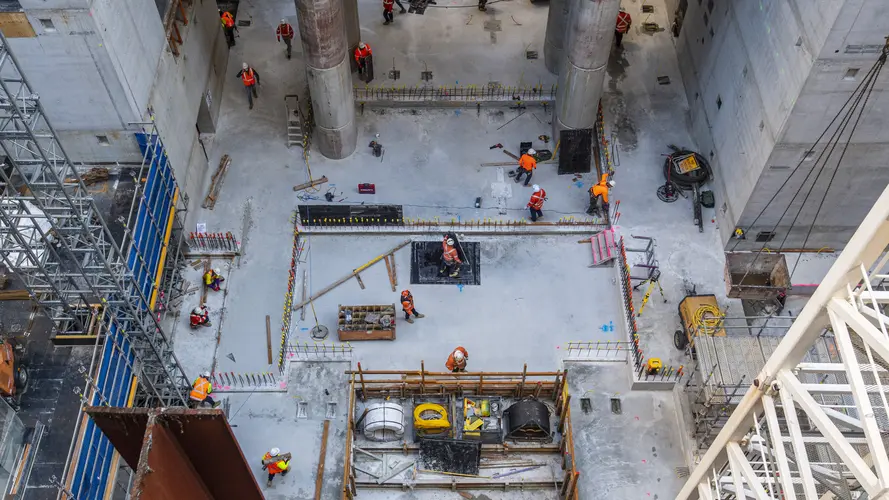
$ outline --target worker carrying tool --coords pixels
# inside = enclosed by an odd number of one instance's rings
[[[212,385],[210,381],[210,373],[205,371],[201,373],[199,377],[194,380],[190,394],[190,399],[194,406],[199,407],[205,403],[209,403],[214,409],[219,406],[221,402],[215,402],[210,395],[212,391]]]
[[[257,72],[245,62],[242,65],[242,70],[237,73],[236,77],[241,78],[246,90],[249,105],[249,109],[253,109],[253,99],[258,97],[257,89],[256,88],[260,83],[260,78],[258,72]]]
[[[358,66],[358,71],[363,81],[368,82],[373,78],[372,69],[372,50],[369,44],[360,41],[354,52],[354,56]]]
[[[538,218],[544,217],[543,216],[542,208],[546,199],[546,192],[540,186],[535,184],[533,187],[533,193],[527,206],[530,210],[530,217],[532,222],[536,222]]]
[[[464,347],[458,346],[449,356],[446,362],[447,369],[454,373],[461,372],[465,372],[468,358],[468,352]]]
[[[630,14],[623,8],[620,8],[616,21],[615,36],[615,43],[617,47],[621,47],[623,35],[629,31],[632,21]]]
[[[292,40],[294,36],[294,32],[293,28],[283,17],[276,31],[276,37],[279,42],[283,39],[286,46],[286,55],[287,59],[291,59],[292,45]]]
[[[196,329],[199,326],[211,326],[209,315],[209,311],[207,307],[202,305],[194,308],[191,312],[190,317],[190,325],[192,329]]]
[[[590,194],[590,205],[586,214],[595,215],[601,217],[607,217],[610,208],[608,194],[609,196],[609,188],[614,187],[615,183],[608,180],[608,174],[602,174],[600,181],[589,190]]]
[[[527,152],[520,157],[518,167],[516,170],[514,179],[516,183],[520,182],[522,175],[527,174],[524,186],[528,186],[533,174],[533,170],[537,167],[537,162],[534,156],[537,152],[531,147]]]
[[[220,284],[226,280],[219,274],[217,269],[210,269],[205,273],[203,277],[204,281],[206,287],[214,291],[220,291]]]
[[[455,240],[450,235],[446,235],[442,242],[442,266],[439,273],[441,275],[447,274],[450,278],[455,278],[459,276],[460,268],[462,261],[459,256],[459,253],[455,245]]]
[[[289,463],[291,459],[290,452],[282,455],[279,448],[273,447],[262,457],[262,469],[267,470],[268,474],[267,486],[271,486],[273,480],[276,475],[281,474],[282,476],[286,475],[289,470]]]
[[[220,11],[220,17],[225,35],[228,47],[230,48],[235,45],[235,40],[234,31],[237,29],[235,25],[234,19],[231,13],[226,11]]]
[[[409,324],[414,322],[412,315],[418,318],[422,318],[426,316],[420,313],[415,309],[414,304],[414,300],[412,295],[409,290],[406,289],[401,292],[401,300],[403,308],[405,315],[405,319]]]

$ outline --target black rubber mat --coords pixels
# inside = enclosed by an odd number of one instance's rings
[[[564,130],[560,132],[559,164],[557,173],[560,175],[578,173],[586,173],[591,172],[593,148],[593,129],[577,129],[575,130]]]
[[[420,439],[419,457],[422,469],[461,474],[479,475],[481,443],[479,442],[445,439]]]
[[[459,276],[455,278],[440,274],[441,267],[442,243],[438,241],[425,241],[413,242],[411,248],[411,284],[447,284],[480,285],[480,244],[476,242],[460,242],[463,252],[459,255],[463,262]]]

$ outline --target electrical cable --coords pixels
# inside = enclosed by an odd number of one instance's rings
[[[697,336],[699,332],[698,328],[703,327],[706,335],[713,335],[720,326],[724,318],[724,314],[718,307],[708,304],[703,304],[696,309],[693,315],[692,323],[695,327],[695,335]]]

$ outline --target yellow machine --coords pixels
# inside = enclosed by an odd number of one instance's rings
[[[646,367],[648,375],[653,375],[658,374],[662,367],[662,362],[660,358],[649,358],[647,362],[647,367]]]
[[[419,433],[423,435],[434,435],[443,434],[449,432],[451,425],[448,419],[447,410],[441,405],[430,403],[423,403],[415,407],[414,412],[414,429]]]
[[[701,335],[720,336],[725,336],[726,334],[723,324],[724,313],[720,310],[716,297],[712,295],[688,295],[679,303],[679,313],[683,330],[677,330],[674,334],[674,346],[678,349],[685,349],[688,344],[694,345],[694,337]]]

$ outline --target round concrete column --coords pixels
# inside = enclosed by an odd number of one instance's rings
[[[544,55],[545,64],[548,70],[553,74],[558,75],[563,64],[565,30],[569,6],[569,0],[550,0],[545,36]]]
[[[314,138],[323,156],[333,159],[342,159],[352,154],[357,147],[357,129],[352,89],[346,33],[344,23],[343,0],[295,0],[298,16],[300,36],[305,56],[307,79],[312,102],[315,125]]]
[[[360,41],[360,22],[358,10],[357,0],[343,0],[345,26],[348,52],[348,54],[353,54]],[[350,67],[351,72],[356,72],[358,68],[357,63],[353,57],[347,57]]]
[[[558,140],[561,130],[593,128],[595,124],[599,101],[602,93],[606,67],[612,46],[616,20],[620,5],[620,0],[567,0],[570,4],[565,33],[565,60],[559,75],[557,94],[553,124],[553,137]]]

